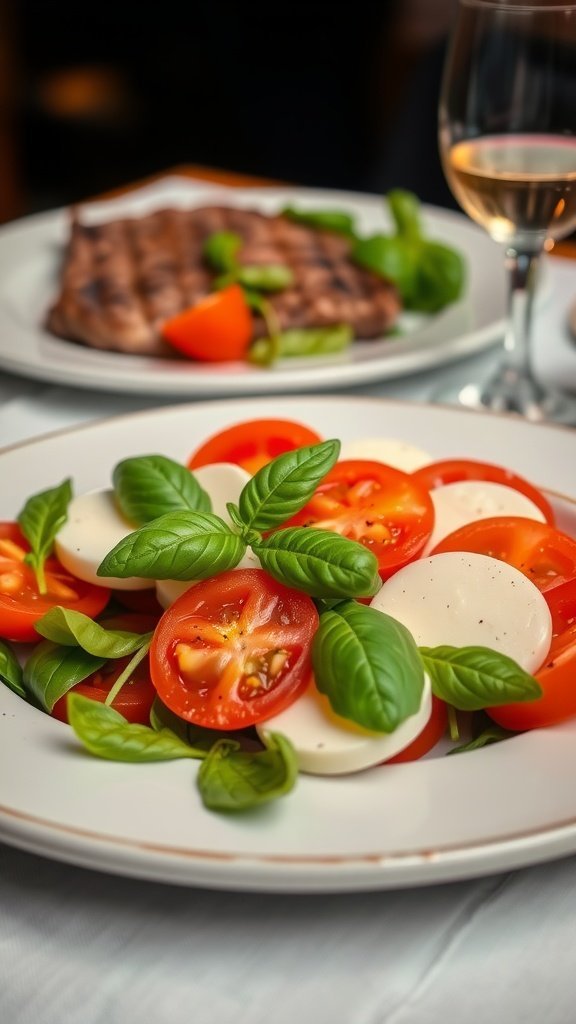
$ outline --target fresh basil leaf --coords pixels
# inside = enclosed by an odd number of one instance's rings
[[[356,229],[354,219],[350,214],[336,210],[298,210],[291,206],[286,206],[280,213],[294,222],[320,230],[328,230],[349,237],[354,237]]]
[[[294,787],[298,773],[297,757],[291,743],[282,735],[272,732],[265,735],[266,750],[256,753],[247,753],[240,750],[238,744],[225,738],[217,742],[201,765],[198,774],[198,785],[205,807],[215,811],[245,811],[286,794]]]
[[[288,288],[294,281],[293,271],[287,266],[279,264],[265,264],[263,265],[247,265],[239,267],[236,275],[239,283],[250,290],[254,290],[262,292],[276,292]]]
[[[284,522],[301,509],[313,495],[318,485],[335,463],[340,452],[340,441],[328,440],[315,445],[301,447],[282,454],[260,469],[247,483],[240,494],[238,506],[241,519],[246,527],[258,530],[267,530]]]
[[[187,467],[162,455],[150,455],[124,459],[116,465],[113,474],[113,482],[116,500],[122,513],[129,521],[138,526],[144,525],[172,511],[187,509],[204,512],[211,512],[210,498]]]
[[[425,670],[430,676],[433,693],[459,710],[471,711],[511,702],[535,700],[543,694],[539,683],[510,658],[498,652],[482,647],[463,647],[439,646],[435,648],[421,647],[420,652]]]
[[[453,748],[447,752],[449,755],[476,750],[512,737],[517,734],[504,729],[496,725],[492,725],[484,730],[472,740]]]
[[[396,228],[397,235],[415,242],[421,241],[422,235],[421,215],[422,207],[420,201],[414,193],[403,189],[391,189],[386,196],[386,201]]]
[[[133,763],[154,762],[184,758],[199,759],[205,756],[204,752],[190,747],[167,729],[155,730],[146,726],[128,723],[125,718],[112,708],[76,693],[71,693],[68,698],[68,716],[70,724],[85,748],[95,755],[110,760]]]
[[[9,644],[0,640],[0,681],[20,696],[26,698],[27,695],[22,682],[22,668],[17,658]]]
[[[237,255],[242,246],[242,237],[235,233],[226,231],[218,231],[210,235],[203,244],[203,255],[211,268],[221,273],[226,273],[235,271],[237,267]]]
[[[120,541],[104,559],[98,569],[98,576],[124,578],[135,576],[153,579],[200,580],[235,567],[241,559],[246,549],[246,544],[221,518],[211,513],[180,511],[167,514],[137,530]]]
[[[276,358],[295,358],[325,356],[341,352],[349,346],[354,336],[353,328],[347,323],[325,327],[305,328],[296,328],[281,332],[276,339],[275,352],[271,352],[272,342],[271,337],[261,337],[254,340],[251,344],[247,354],[248,361],[260,365],[268,365]]]
[[[36,631],[41,635],[57,644],[68,646],[78,646],[93,655],[107,659],[128,656],[141,648],[150,640],[152,633],[141,634],[124,630],[106,629],[83,613],[57,606],[48,611],[35,625]]]
[[[47,712],[51,712],[56,702],[74,686],[85,679],[104,665],[107,659],[90,654],[79,647],[63,647],[48,641],[44,641],[37,645],[25,663],[23,677],[25,688]]]
[[[320,625],[313,642],[312,655],[315,679],[318,690],[327,696],[333,710],[339,715],[373,731],[391,733],[407,718],[419,711],[424,685],[424,673],[417,646],[410,633],[403,625],[384,613],[353,601],[346,601],[320,614]]]
[[[52,549],[55,537],[66,521],[68,508],[72,495],[71,480],[67,479],[58,486],[39,493],[29,498],[17,518],[20,527],[32,550],[25,556],[25,561],[31,565],[36,576],[39,591],[42,595],[46,590],[44,563]]]
[[[378,563],[374,554],[361,544],[331,532],[315,528],[294,527],[280,530],[260,541],[252,543],[252,549],[263,567],[273,578],[286,585],[300,590],[316,598],[330,598],[365,597],[374,595],[382,584],[378,574]]]

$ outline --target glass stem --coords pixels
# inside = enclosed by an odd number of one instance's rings
[[[540,251],[521,252],[509,247],[506,251],[505,263],[508,276],[508,318],[504,342],[504,356],[503,373],[511,387],[520,380],[533,382],[536,390],[532,369],[532,352],[531,339],[534,298],[538,271]]]

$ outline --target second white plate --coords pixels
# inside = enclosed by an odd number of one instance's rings
[[[17,221],[0,229],[0,363],[4,369],[30,378],[94,389],[165,396],[195,396],[265,394],[311,391],[371,383],[435,367],[485,348],[502,338],[505,307],[505,279],[500,248],[488,236],[459,213],[425,207],[426,234],[462,251],[467,262],[467,285],[463,299],[435,316],[403,317],[404,336],[367,342],[355,342],[346,354],[328,359],[285,360],[272,369],[255,368],[246,363],[209,364],[141,357],[99,351],[57,339],[40,326],[57,289],[58,270],[68,230],[68,211],[58,210]],[[137,215],[162,206],[191,206],[213,201],[273,212],[290,202],[302,208],[341,208],[354,214],[363,233],[386,230],[389,224],[382,197],[342,192],[301,189],[234,189],[199,184],[173,176],[117,199],[85,206],[82,215],[105,220],[121,214]]]

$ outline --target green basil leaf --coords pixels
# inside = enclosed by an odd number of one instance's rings
[[[83,613],[57,606],[48,611],[35,625],[36,630],[41,635],[57,644],[68,646],[78,646],[93,655],[107,659],[125,657],[140,649],[150,640],[152,633],[141,634],[124,630],[106,629]]]
[[[286,794],[293,789],[298,775],[298,766],[295,752],[290,742],[280,734],[270,732],[265,737],[266,749],[258,753],[247,753],[239,750],[238,744],[227,739],[217,742],[201,765],[198,774],[198,785],[205,807],[215,811],[245,811]]]
[[[252,548],[264,569],[279,582],[302,591],[316,598],[330,598],[365,597],[374,595],[382,584],[378,574],[378,563],[374,554],[361,544],[331,532],[315,528],[294,527],[277,531],[261,541],[252,543]]]
[[[292,270],[287,266],[279,264],[265,264],[263,265],[247,265],[239,267],[237,271],[237,278],[242,287],[262,292],[278,292],[293,285],[294,277]]]
[[[313,495],[318,485],[337,460],[340,449],[340,441],[328,440],[315,445],[300,447],[279,456],[263,467],[250,479],[241,492],[238,506],[241,519],[246,527],[258,530],[267,530],[284,522],[302,508]]]
[[[453,748],[447,752],[449,755],[476,750],[512,737],[515,733],[504,729],[496,725],[492,725],[484,730],[472,740]]]
[[[56,535],[66,521],[68,508],[72,495],[71,480],[67,479],[58,486],[39,493],[29,498],[17,518],[20,527],[31,549],[24,559],[31,565],[35,573],[40,593],[46,593],[44,570],[45,560],[51,552]]]
[[[316,684],[320,692],[325,694],[337,714],[373,731],[391,733],[407,718],[419,711],[424,685],[424,671],[415,642],[409,631],[393,618],[373,608],[349,600],[320,614],[320,625],[313,642],[312,657]]]
[[[126,722],[125,718],[112,708],[73,692],[68,698],[68,716],[71,726],[84,747],[94,755],[110,760],[133,763],[155,762],[185,758],[198,759],[205,757],[204,752],[190,747],[167,729],[156,731],[150,727]]]
[[[156,730],[167,728],[190,746],[208,752],[223,735],[221,730],[206,728],[186,721],[169,710],[157,696],[151,708],[150,719],[151,727]],[[241,730],[226,732],[226,738],[238,744],[240,749],[251,752],[263,750],[263,745],[253,728]]]
[[[482,647],[463,647],[439,646],[435,648],[421,647],[420,652],[426,672],[430,675],[433,693],[459,710],[471,711],[501,704],[538,699],[543,694],[539,683],[510,658],[498,652]]]
[[[210,498],[187,467],[162,455],[149,455],[124,459],[116,465],[113,474],[115,496],[122,513],[129,521],[138,526],[144,525],[172,511],[188,509],[204,512],[211,512]]]
[[[21,666],[17,658],[9,644],[0,640],[0,681],[20,696],[25,698],[27,695],[22,682],[23,675]]]
[[[354,219],[350,214],[336,210],[298,210],[291,206],[287,206],[281,211],[282,215],[294,222],[320,230],[326,230],[341,234],[347,237],[354,237],[356,229]]]
[[[119,542],[98,567],[98,576],[124,578],[135,576],[152,579],[200,580],[235,567],[241,559],[246,549],[246,544],[221,518],[211,513],[191,512],[180,511],[166,514],[153,522],[142,527]]]
[[[235,271],[237,267],[237,255],[242,246],[242,237],[235,233],[226,231],[219,231],[210,235],[203,244],[203,255],[211,268],[221,273],[226,273]]]
[[[295,358],[323,356],[338,353],[346,349],[353,340],[354,333],[350,324],[341,324],[333,326],[309,328],[296,328],[281,332],[277,337],[274,351],[272,351],[272,339],[268,337],[256,338],[250,346],[247,355],[249,361],[259,365],[268,365],[276,358]]]
[[[107,659],[90,654],[79,647],[62,647],[47,640],[37,645],[24,666],[23,679],[26,689],[46,711],[51,712],[56,702],[74,686],[85,679],[104,665]]]
[[[408,190],[398,189],[391,189],[386,196],[387,204],[396,227],[396,231],[398,235],[416,242],[422,238],[421,213],[422,208],[420,201],[416,195]]]

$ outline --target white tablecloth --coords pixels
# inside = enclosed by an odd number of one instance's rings
[[[489,878],[413,890],[346,895],[286,896],[210,892],[125,879],[56,863],[0,845],[0,1024],[295,1024],[570,1024],[576,1019],[576,857]],[[102,394],[45,385],[0,374],[0,444],[9,444],[63,426],[158,404],[153,398]],[[541,375],[576,392],[576,352],[566,332],[566,307],[576,295],[576,264],[552,260],[552,294],[538,315],[536,365]],[[497,356],[494,350],[443,370],[354,390],[363,393],[428,401],[448,379],[463,383],[486,372]]]

